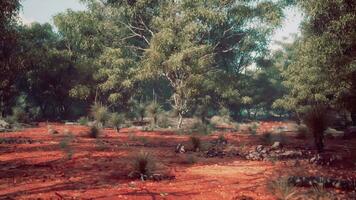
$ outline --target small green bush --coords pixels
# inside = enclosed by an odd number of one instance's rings
[[[208,135],[212,133],[214,129],[214,125],[210,124],[211,123],[207,124],[203,123],[199,120],[198,120],[194,122],[190,129],[191,129],[190,132],[195,132],[199,134],[201,134]]]
[[[152,118],[152,122],[155,126],[157,123],[158,117],[161,112],[162,112],[162,108],[161,107],[157,102],[154,101],[152,102],[148,105],[147,104],[146,111],[147,115],[151,118]]]
[[[94,138],[98,138],[100,134],[101,130],[100,129],[97,125],[92,125],[91,127],[90,125],[89,131],[88,133],[89,137]]]
[[[104,126],[106,122],[107,122],[110,117],[110,114],[107,107],[100,104],[94,104],[91,108],[91,115],[98,124],[99,122],[101,126]]]
[[[146,105],[143,103],[138,103],[140,104],[136,104],[135,109],[136,116],[137,116],[142,122],[145,116],[146,110]]]
[[[253,123],[252,125],[248,127],[248,130],[251,135],[256,135],[257,133],[258,128],[258,124],[257,123]]]
[[[192,146],[194,152],[195,151],[200,151],[201,149],[201,145],[202,145],[200,137],[195,136],[191,136],[190,138],[190,142]]]
[[[159,127],[164,128],[168,128],[170,124],[169,123],[169,117],[167,113],[163,113],[159,114],[158,118],[158,122],[157,122]]]
[[[71,146],[71,144],[74,139],[74,135],[70,132],[68,131],[66,136],[61,140],[59,144],[60,148],[64,151],[67,157],[67,159],[72,159],[73,155],[73,150]]]
[[[148,152],[140,151],[139,153],[132,156],[131,169],[131,171],[129,175],[130,177],[141,178],[142,181],[147,180],[147,178],[153,174],[156,169],[156,161],[154,157],[149,153]]]
[[[110,116],[109,123],[112,127],[116,129],[117,132],[119,132],[120,128],[125,121],[125,116],[123,114],[113,113]]]
[[[24,123],[29,122],[29,117],[25,110],[21,107],[20,106],[16,106],[12,108],[12,116],[13,120],[16,124],[16,122]]]
[[[88,117],[80,117],[78,120],[78,122],[79,124],[84,126],[88,125],[89,120]]]

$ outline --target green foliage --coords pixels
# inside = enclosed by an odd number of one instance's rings
[[[84,126],[88,125],[89,120],[88,117],[80,117],[78,120],[78,122],[79,124]]]
[[[191,128],[190,126],[190,132],[192,133],[196,133],[200,134],[209,135],[212,131],[213,133],[214,127],[214,125],[212,124],[205,124],[200,121],[195,121],[192,126]]]
[[[108,108],[100,104],[94,104],[91,108],[91,115],[96,121],[98,123],[102,126],[107,122],[110,117],[110,112],[109,114]]]
[[[131,171],[129,175],[130,176],[134,177],[141,178],[142,181],[146,180],[147,178],[155,172],[156,168],[156,161],[154,157],[149,153],[148,152],[140,151],[140,152],[132,156],[131,166]]]
[[[162,111],[162,108],[161,107],[157,102],[153,101],[151,103],[147,105],[146,110],[147,116],[149,116],[152,120],[152,124],[155,125],[157,124],[157,122],[159,115]]]
[[[163,112],[159,114],[157,123],[159,127],[164,128],[168,128],[170,126],[168,113],[167,112]]]
[[[29,121],[29,117],[26,112],[23,108],[19,106],[16,106],[12,108],[12,116],[14,121],[24,123]]]
[[[124,114],[114,113],[113,112],[110,116],[109,120],[109,124],[117,130],[117,132],[119,132],[120,128],[125,122],[125,118]]]
[[[202,146],[202,143],[200,137],[196,136],[191,136],[190,138],[190,142],[192,146],[194,152],[195,151],[200,151]]]
[[[256,123],[252,123],[252,125],[249,125],[248,128],[248,132],[252,135],[256,135],[257,133],[258,128],[258,124]]]
[[[74,135],[70,132],[68,131],[65,136],[60,142],[59,144],[60,148],[64,151],[66,155],[68,160],[72,159],[73,153],[74,155],[73,149],[71,145],[71,143],[72,143],[74,139]]]

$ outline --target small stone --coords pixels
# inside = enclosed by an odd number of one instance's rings
[[[258,145],[255,150],[257,151],[255,152],[260,152],[264,149],[263,145]]]
[[[275,143],[271,146],[271,149],[275,150],[273,149],[278,149],[282,148],[282,146],[280,142],[279,141],[275,141],[277,142],[273,142]]]
[[[175,151],[177,153],[185,153],[186,152],[184,146],[185,145],[179,144],[178,144]]]

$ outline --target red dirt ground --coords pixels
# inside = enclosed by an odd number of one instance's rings
[[[188,144],[189,136],[175,134],[169,131],[151,132],[144,132],[132,129],[123,129],[118,133],[110,129],[105,129],[99,139],[90,139],[86,135],[87,128],[82,126],[51,124],[52,127],[61,133],[54,135],[48,133],[47,125],[43,123],[36,128],[30,128],[19,132],[1,133],[0,138],[33,139],[32,144],[0,144],[0,199],[198,199],[243,199],[243,196],[255,199],[276,199],[269,191],[266,186],[268,181],[288,173],[314,175],[326,175],[330,177],[356,177],[355,167],[339,169],[313,166],[309,164],[296,167],[289,161],[272,162],[256,161],[248,161],[238,157],[218,158],[204,158],[195,153],[199,160],[194,164],[187,164],[187,154],[177,154],[173,151],[178,143]],[[149,151],[154,155],[164,171],[175,176],[175,180],[165,180],[157,182],[128,179],[130,155],[141,150]],[[252,148],[260,142],[257,136],[234,133],[224,133],[228,139],[231,148]],[[356,150],[356,142],[334,139],[326,142],[326,146],[331,149],[335,149],[354,158]],[[67,155],[60,147],[60,142],[65,136],[66,129],[74,134],[74,141],[70,144],[73,149],[73,159],[67,159]],[[294,147],[312,147],[311,143],[288,136],[288,145]],[[277,122],[263,122],[258,131],[263,132],[276,126],[287,125]],[[209,136],[205,136],[203,140],[210,140],[218,137],[218,133]],[[147,141],[141,138],[145,137]]]

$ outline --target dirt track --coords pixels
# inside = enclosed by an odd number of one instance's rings
[[[256,199],[276,199],[267,189],[267,182],[280,174],[284,174],[295,168],[290,162],[280,162],[248,161],[238,157],[216,158],[204,158],[197,153],[197,164],[186,164],[187,154],[175,154],[174,149],[177,143],[187,144],[190,136],[178,135],[168,132],[144,132],[126,129],[121,130],[119,134],[110,129],[105,130],[99,139],[88,138],[85,133],[87,127],[77,126],[67,126],[59,124],[51,125],[60,133],[55,135],[49,134],[46,124],[42,124],[37,128],[26,129],[20,132],[2,133],[1,138],[12,138],[30,141],[23,144],[0,144],[0,199],[154,199],[241,199],[249,197]],[[130,155],[141,150],[150,151],[160,163],[161,171],[175,176],[175,180],[164,180],[159,182],[134,180],[128,178]],[[354,176],[355,169],[336,170],[317,167],[307,165],[299,169],[302,173],[335,176]],[[228,133],[227,137],[230,145],[238,147],[245,146],[245,148],[258,144],[258,138],[244,134]],[[67,128],[75,137],[70,144],[73,154],[72,159],[67,159],[67,154],[60,147],[60,142],[66,137],[64,133]],[[212,136],[205,136],[204,141],[219,137],[216,134]],[[307,146],[311,145],[301,141],[301,145]],[[294,146],[297,140],[290,139]],[[264,128],[272,126],[266,124]],[[336,141],[334,145],[339,145]]]

